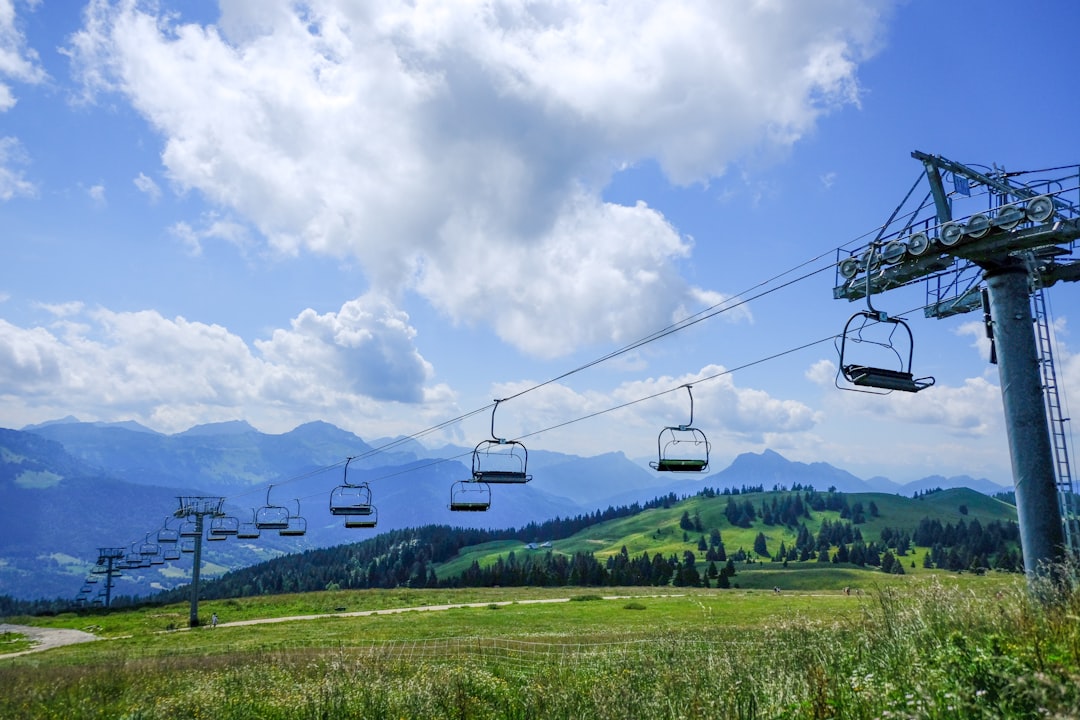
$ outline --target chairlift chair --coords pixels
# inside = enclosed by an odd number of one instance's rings
[[[710,444],[703,431],[693,427],[693,419],[694,403],[690,384],[685,386],[690,398],[690,418],[688,424],[664,427],[658,435],[658,461],[648,463],[654,470],[664,472],[701,472],[708,469]]]
[[[358,516],[362,517],[373,515],[375,511],[371,503],[371,491],[366,481],[358,484],[349,481],[347,473],[349,464],[353,458],[349,457],[346,462],[343,483],[332,490],[330,495],[329,508],[332,515],[349,517]],[[347,520],[346,526],[350,527]]]
[[[132,543],[130,550],[124,555],[124,561],[129,568],[136,568],[141,567],[144,560],[143,556],[135,547],[136,543]]]
[[[849,318],[839,339],[839,368],[836,385],[841,389],[878,394],[888,394],[894,390],[915,393],[933,385],[936,380],[932,377],[915,378],[912,372],[914,343],[911,329],[903,319],[891,316],[874,308],[871,299],[871,273],[867,272],[866,288],[867,309],[855,313]],[[852,348],[865,345],[874,357],[896,358],[892,367],[881,367],[854,360],[850,357]],[[841,385],[838,378],[842,375],[852,387]],[[867,252],[872,254],[876,251],[873,243]],[[900,331],[899,348],[894,340]],[[903,351],[906,344],[906,357]]]
[[[473,480],[455,482],[451,488],[451,497],[449,509],[456,512],[480,512],[487,511],[491,504],[491,495],[490,486],[485,482]]]
[[[344,527],[348,529],[369,529],[377,526],[378,518],[377,510],[374,506],[370,506],[370,512],[365,515],[352,515],[346,516],[344,523]]]
[[[236,537],[239,539],[259,539],[261,535],[260,529],[258,527],[256,520],[257,511],[252,508],[252,520],[249,522],[242,522],[239,524]]]
[[[157,554],[149,558],[150,564],[153,566],[159,566],[165,563],[165,556],[161,554]]]
[[[266,504],[256,511],[255,522],[257,529],[262,530],[284,530],[289,528],[289,522],[290,512],[288,508],[284,506],[272,505],[270,502],[270,492],[273,486],[272,484],[268,486]]]
[[[527,472],[528,451],[523,444],[515,440],[509,440],[496,436],[494,428],[494,415],[501,400],[495,400],[491,422],[491,438],[482,441],[475,446],[472,457],[472,475],[475,482],[494,484],[525,484],[533,478]]]
[[[300,515],[300,506],[299,499],[296,499],[297,511],[296,515],[289,514],[287,526],[279,531],[279,536],[288,537],[297,537],[305,535],[307,527],[306,519]]]
[[[180,559],[181,555],[181,550],[177,546],[173,546],[163,551],[163,559],[166,561],[176,561]]]
[[[840,340],[840,372],[847,382],[857,387],[851,388],[839,386],[843,389],[856,390],[879,394],[886,394],[894,390],[915,393],[933,385],[936,380],[932,377],[915,378],[911,370],[913,355],[913,337],[909,326],[904,320],[888,316],[884,313],[861,311],[854,314],[847,322]],[[851,360],[851,346],[866,343],[889,352],[896,357],[896,366],[892,368],[877,367]],[[884,337],[876,340],[864,335],[865,330],[877,324],[891,325]],[[906,359],[894,343],[894,334],[900,330],[906,339],[907,350]]]
[[[180,549],[181,553],[187,554],[191,554],[195,552],[195,540],[182,540],[180,544]]]
[[[152,557],[159,554],[160,546],[155,542],[151,542],[149,538],[150,533],[147,533],[145,537],[144,542],[140,545],[139,550],[140,555],[147,557]]]
[[[220,536],[227,537],[237,535],[240,524],[238,518],[233,516],[219,515],[211,519],[210,527],[208,532],[209,536]]]
[[[179,534],[177,530],[169,527],[169,518],[166,518],[164,526],[157,532],[157,542],[160,544],[174,544],[178,542],[179,538]]]
[[[180,538],[194,538],[199,537],[201,533],[197,523],[193,520],[188,520],[181,523],[178,533]]]

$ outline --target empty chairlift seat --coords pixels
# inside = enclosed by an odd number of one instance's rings
[[[449,510],[457,512],[482,512],[488,510],[491,504],[491,494],[490,487],[487,483],[473,480],[455,482],[451,488],[451,496]]]
[[[657,441],[658,456],[656,461],[650,463],[651,467],[660,472],[702,472],[708,469],[710,444],[703,431],[693,426],[694,401],[690,385],[685,385],[690,398],[690,418],[688,424],[665,427],[660,431]]]

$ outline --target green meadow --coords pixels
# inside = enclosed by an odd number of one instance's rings
[[[478,588],[463,590],[340,591],[204,602],[199,606],[204,620],[216,611],[222,625],[182,631],[187,605],[43,618],[8,618],[10,622],[89,630],[101,640],[0,660],[0,717],[9,718],[479,718],[866,718],[1075,717],[1080,698],[1080,593],[1058,588],[1036,602],[1021,577],[1013,574],[961,575],[929,571],[901,577],[863,571],[856,591],[670,588]]]
[[[798,529],[778,524],[767,526],[757,518],[748,528],[732,526],[724,516],[729,496],[720,495],[712,497],[697,496],[621,518],[597,523],[567,538],[553,541],[551,551],[568,556],[585,551],[602,560],[626,549],[631,558],[643,553],[680,556],[687,550],[698,550],[698,540],[713,528],[721,529],[723,542],[729,555],[741,548],[756,560],[751,566],[740,563],[734,583],[743,588],[809,589],[814,588],[840,589],[866,581],[867,571],[859,568],[835,568],[826,563],[790,563],[783,567],[753,552],[755,537],[763,532],[770,553],[775,554],[781,546],[794,547]],[[915,499],[882,493],[857,493],[845,495],[851,503],[876,504],[879,513],[856,526],[867,540],[878,540],[883,529],[912,529],[928,516],[944,523],[972,522],[1016,522],[1015,507],[968,489],[949,489]],[[435,567],[439,577],[454,577],[465,571],[475,561],[483,568],[509,556],[544,552],[548,549],[530,550],[514,539],[482,543],[463,549],[456,557]],[[811,534],[816,534],[824,522],[846,522],[837,511],[814,511],[810,518],[801,519]],[[907,573],[920,573],[928,547],[914,547],[901,559]],[[730,496],[739,503],[747,501],[756,507],[779,494],[767,492],[753,492]],[[686,531],[679,526],[684,512],[700,521],[703,532]],[[703,572],[708,564],[699,560],[698,569]]]

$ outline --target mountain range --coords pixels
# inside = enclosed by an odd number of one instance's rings
[[[471,476],[471,448],[448,446],[429,450],[411,438],[385,438],[368,441],[325,422],[310,422],[284,434],[263,434],[243,421],[202,425],[168,436],[135,423],[90,423],[67,419],[0,432],[0,594],[26,599],[76,595],[102,547],[126,547],[156,534],[178,506],[178,495],[224,496],[226,512],[246,521],[263,504],[296,506],[308,525],[307,536],[292,539],[265,534],[258,541],[214,543],[206,549],[203,572],[212,575],[285,553],[363,540],[382,530],[437,524],[498,529],[647,500],[664,494],[691,495],[708,486],[716,489],[802,485],[842,491],[910,494],[930,488],[966,487],[989,495],[1009,489],[982,479],[933,476],[902,486],[880,477],[864,480],[826,463],[795,463],[772,451],[739,455],[726,469],[692,478],[656,473],[620,452],[584,457],[531,449],[527,460],[533,481],[521,486],[493,486],[491,510],[483,513],[452,513],[448,508],[452,483]],[[379,522],[375,530],[348,530],[328,510],[330,491],[344,481],[345,458],[350,457],[349,482],[368,481]],[[138,595],[188,582],[191,564],[185,560],[158,568],[125,572],[115,592]]]

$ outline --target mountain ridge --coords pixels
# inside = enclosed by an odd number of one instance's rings
[[[215,558],[226,568],[265,559],[266,555],[351,542],[370,533],[435,523],[484,528],[519,527],[531,522],[639,503],[666,495],[689,496],[708,486],[717,490],[796,485],[849,492],[877,491],[888,479],[876,478],[872,484],[829,464],[793,462],[774,451],[740,454],[727,468],[708,474],[653,473],[619,452],[583,457],[542,450],[529,451],[529,470],[535,480],[522,486],[492,486],[492,508],[486,513],[451,513],[448,508],[452,483],[471,477],[469,449],[450,446],[430,451],[409,437],[367,441],[322,420],[308,423],[281,434],[267,435],[242,422],[205,424],[172,436],[121,423],[87,423],[67,419],[22,430],[0,430],[0,493],[17,512],[7,517],[9,530],[0,541],[0,594],[37,592],[26,578],[49,578],[37,585],[48,592],[88,570],[98,547],[126,543],[158,529],[175,507],[177,494],[201,494],[226,497],[226,510],[245,522],[266,502],[292,505],[296,498],[309,524],[309,535],[297,542],[284,542],[275,536]],[[375,531],[346,530],[327,510],[329,492],[344,481],[344,458],[362,456],[349,465],[350,478],[370,482],[380,520]],[[988,495],[1008,489],[961,475],[953,478],[931,475],[914,485],[914,493],[963,481]],[[57,567],[48,559],[58,554],[75,558]],[[79,523],[57,523],[66,513],[76,513]],[[110,512],[113,507],[125,507],[123,515]],[[182,573],[167,582],[183,582]]]

